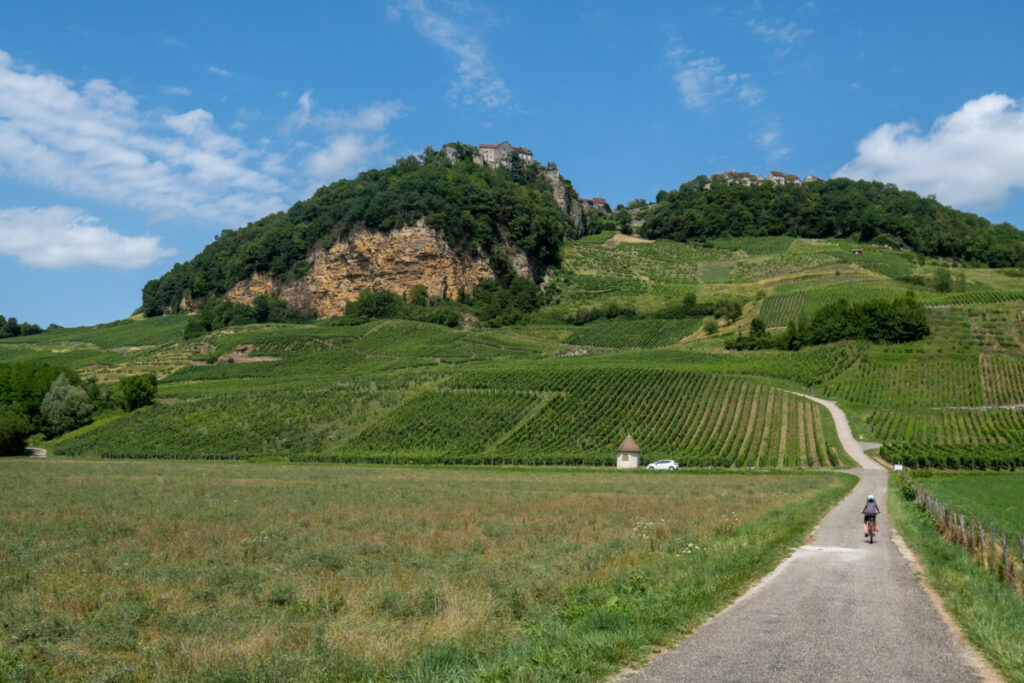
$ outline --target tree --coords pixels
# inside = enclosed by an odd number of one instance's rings
[[[40,407],[40,413],[44,422],[44,430],[48,437],[52,438],[83,425],[94,412],[94,407],[87,393],[82,387],[73,385],[65,374],[61,373],[52,383],[49,390],[44,397]]]
[[[32,432],[31,424],[25,416],[12,412],[1,412],[0,417],[0,455],[19,455],[24,452],[26,439]]]
[[[952,285],[952,279],[949,270],[944,267],[939,267],[934,271],[932,281],[934,289],[938,292],[947,292],[951,291]]]
[[[144,406],[152,404],[157,392],[157,380],[154,374],[147,374],[123,377],[119,379],[117,397],[119,406],[126,412],[130,412]]]
[[[703,331],[708,335],[715,334],[718,330],[718,324],[717,319],[712,316],[708,316],[703,319],[702,326]]]

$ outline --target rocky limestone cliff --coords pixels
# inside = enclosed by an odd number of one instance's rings
[[[251,305],[257,295],[268,294],[282,299],[298,310],[315,313],[318,318],[343,315],[348,302],[355,300],[362,289],[387,290],[403,295],[416,285],[425,285],[430,296],[455,298],[461,288],[470,294],[479,281],[494,277],[486,255],[481,254],[473,258],[462,258],[446,243],[440,233],[427,227],[421,219],[415,225],[385,233],[358,231],[328,248],[315,251],[309,258],[311,266],[306,274],[297,280],[283,282],[271,275],[256,273],[232,287],[223,297],[229,301]],[[526,254],[509,244],[506,248],[518,275],[530,278],[530,268]]]
[[[575,198],[569,196],[564,182],[558,170],[554,168],[549,168],[544,171],[544,178],[552,188],[554,198],[558,206],[569,216],[576,228],[576,237],[581,237],[584,226],[584,208],[582,202]]]

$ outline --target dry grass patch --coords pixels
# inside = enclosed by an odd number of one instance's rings
[[[0,464],[0,619],[0,674],[29,671],[46,678],[187,677],[229,672],[241,677],[334,678],[429,676],[441,656],[483,661],[508,649],[552,637],[547,630],[588,622],[592,591],[604,595],[595,606],[624,604],[656,595],[645,572],[664,562],[685,575],[706,576],[715,553],[750,543],[735,535],[781,509],[835,494],[845,485],[840,476],[712,474],[659,476],[641,472],[286,466],[210,463],[8,461]],[[743,583],[746,575],[734,572],[732,581]]]

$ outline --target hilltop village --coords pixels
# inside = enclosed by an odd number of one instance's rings
[[[493,168],[505,167],[516,157],[526,163],[540,163],[535,160],[533,151],[527,147],[514,146],[506,140],[500,143],[478,143],[479,154],[472,157],[476,163]],[[611,209],[607,201],[601,197],[596,197],[588,199],[580,197],[579,201],[585,208],[594,209],[606,213],[610,213]],[[457,158],[457,151],[453,145],[446,145],[441,149],[453,163]],[[558,180],[557,170],[552,166],[554,177],[549,177],[549,182],[555,187]],[[560,204],[564,203],[564,198],[559,196],[558,190],[556,190],[556,199]]]
[[[721,181],[729,185],[736,185],[751,186],[763,184],[767,182],[779,185],[793,184],[798,185],[822,181],[814,175],[807,175],[802,181],[798,175],[772,170],[767,177],[746,172],[739,172],[731,170],[712,175],[704,185],[704,189],[710,189],[713,183]]]

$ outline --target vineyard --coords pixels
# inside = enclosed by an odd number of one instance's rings
[[[881,457],[892,463],[900,463],[912,469],[928,468],[984,470],[1010,470],[1024,467],[1024,450],[1020,443],[1010,444],[957,445],[943,444],[908,444],[884,445],[881,450]]]
[[[790,237],[724,238],[699,243],[622,241],[609,232],[565,245],[562,268],[551,273],[541,308],[525,326],[491,329],[470,323],[455,329],[423,322],[384,319],[353,325],[337,319],[304,324],[240,325],[187,341],[183,336],[187,315],[133,319],[0,341],[0,362],[60,363],[103,385],[129,374],[151,372],[159,377],[158,404],[128,415],[109,407],[93,424],[46,445],[56,454],[143,457],[244,458],[283,455],[291,459],[441,463],[613,464],[613,448],[630,432],[640,443],[645,461],[670,456],[689,466],[762,467],[830,467],[842,464],[832,425],[817,406],[786,392],[799,391],[842,401],[864,437],[885,443],[886,452],[917,462],[1010,463],[1014,445],[1024,443],[1024,391],[1024,291],[1017,273],[989,268],[954,268],[961,291],[939,294],[927,285],[937,263],[892,250],[840,240],[820,241]],[[725,351],[728,328],[715,335],[697,334],[700,320],[644,317],[693,294],[701,303],[734,296],[746,303],[737,326],[746,333],[755,314],[775,328],[842,298],[852,302],[893,296],[909,290],[928,303],[929,338],[891,346],[844,342],[789,351]],[[640,315],[567,326],[563,316],[609,302],[633,307]]]
[[[628,432],[640,442],[645,462],[666,456],[694,466],[757,467],[826,467],[843,465],[832,422],[822,407],[788,392],[735,379],[719,379],[707,375],[659,370],[621,370],[617,372],[566,369],[561,371],[476,370],[455,375],[442,389],[431,391],[390,414],[349,444],[333,452],[344,460],[486,463],[573,464],[614,465],[614,449]],[[474,417],[473,407],[492,401],[511,406],[494,416],[488,410]],[[474,446],[467,448],[451,439],[453,429]],[[526,411],[526,417],[517,425],[510,424]],[[521,394],[517,399],[507,393],[512,388]]]
[[[886,285],[878,280],[870,280],[832,277],[825,279],[811,280],[816,286],[810,289],[807,283],[780,287],[777,292],[770,295],[763,301],[759,315],[769,328],[783,326],[803,314],[810,317],[821,308],[843,299],[853,303],[876,299],[891,299],[902,293],[902,289]]]
[[[1024,410],[1003,409],[981,410],[948,409],[940,410],[895,411],[877,410],[871,413],[867,421],[876,437],[887,443],[942,444],[964,445],[1018,443],[1024,451]]]
[[[869,406],[896,408],[978,406],[986,404],[978,361],[949,358],[921,358],[909,353],[890,353],[867,358],[872,362],[862,362],[825,384],[825,389],[830,396]]]
[[[611,348],[653,348],[674,344],[698,329],[700,322],[698,318],[673,319],[614,320],[594,322],[575,328],[566,341],[571,344]]]

